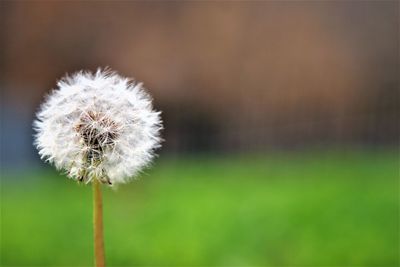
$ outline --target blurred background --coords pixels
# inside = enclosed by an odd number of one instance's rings
[[[163,112],[165,142],[154,165],[136,181],[115,191],[105,188],[105,229],[108,266],[155,266],[289,265],[328,266],[371,265],[394,266],[399,264],[399,54],[399,1],[273,1],[169,2],[153,1],[111,2],[61,1],[15,2],[1,1],[0,6],[1,174],[1,247],[0,262],[2,266],[88,266],[92,264],[91,199],[90,187],[77,185],[41,162],[32,144],[32,122],[36,111],[44,97],[66,73],[109,66],[123,75],[142,81],[155,100],[155,107]]]

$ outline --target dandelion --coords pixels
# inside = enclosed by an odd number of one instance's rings
[[[134,177],[145,167],[149,165],[154,156],[154,150],[160,146],[160,138],[159,133],[162,127],[160,113],[153,110],[152,99],[144,90],[141,83],[136,83],[109,70],[99,70],[95,73],[82,71],[66,77],[59,81],[56,88],[47,97],[41,106],[33,125],[36,132],[34,144],[37,148],[42,159],[54,165],[58,169],[64,171],[68,177],[82,183],[92,183],[94,191],[94,229],[96,266],[104,266],[104,255],[102,225],[102,209],[101,184],[112,186],[125,183]]]

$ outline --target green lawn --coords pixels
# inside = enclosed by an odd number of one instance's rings
[[[399,265],[399,159],[397,153],[384,151],[338,152],[279,153],[266,156],[200,156],[183,159],[161,158],[138,180],[115,190],[104,188],[105,237],[108,266],[246,266],[284,265],[311,266],[395,266]],[[92,266],[91,187],[79,185],[49,170],[2,177],[1,192],[1,266]]]

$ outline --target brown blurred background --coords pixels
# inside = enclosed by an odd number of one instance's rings
[[[163,153],[264,151],[274,149],[291,149],[323,147],[364,146],[370,147],[398,145],[399,125],[399,1],[311,1],[165,2],[158,1],[142,2],[40,1],[36,2],[2,1],[0,5],[1,45],[0,53],[1,125],[2,166],[27,164],[36,158],[32,144],[31,128],[34,112],[46,94],[65,73],[108,66],[122,74],[143,82],[155,99],[157,109],[162,110],[165,124]]]

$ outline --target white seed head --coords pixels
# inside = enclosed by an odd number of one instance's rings
[[[153,110],[152,99],[144,90],[141,84],[120,76],[114,72],[99,69],[96,73],[79,72],[59,80],[57,88],[52,91],[41,106],[33,125],[36,132],[34,142],[42,159],[54,164],[57,169],[65,170],[68,176],[79,181],[88,182],[97,179],[104,183],[112,185],[127,182],[151,162],[154,155],[154,150],[160,146],[160,132],[162,128],[160,113]]]

